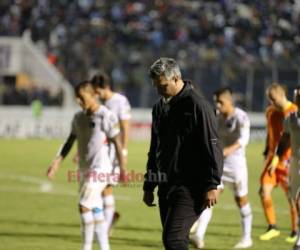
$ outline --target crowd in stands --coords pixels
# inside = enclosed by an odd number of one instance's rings
[[[33,83],[30,78],[28,79],[25,74],[20,74],[15,77],[6,77],[0,78],[0,104],[7,105],[28,105],[32,104],[35,100],[39,100],[42,106],[62,106],[64,101],[64,93],[62,89],[54,89],[47,85],[39,86]]]
[[[130,1],[126,0],[117,0],[111,1],[99,0],[0,0],[0,36],[21,36],[25,30],[30,30],[33,41],[44,50],[47,55],[68,80],[73,84],[91,75],[95,70],[104,69],[110,73],[116,87],[126,93],[134,106],[147,106],[151,100],[151,86],[149,89],[147,74],[149,66],[156,58],[163,55],[175,57],[180,63],[185,75],[199,83],[209,85],[203,87],[204,91],[215,88],[220,84],[229,83],[232,79],[244,85],[243,79],[239,80],[239,72],[250,67],[262,68],[271,66],[275,61],[279,68],[289,65],[298,65],[300,61],[300,0],[155,0],[151,1],[145,0]]]
[[[49,106],[62,106],[63,102],[63,92],[61,91],[57,93],[53,94],[49,89],[45,87],[41,87],[39,88],[35,87],[31,89],[18,89],[14,87],[7,87],[5,88],[4,88],[2,93],[1,102],[4,105],[30,105],[33,101],[38,100],[40,100],[42,105]]]

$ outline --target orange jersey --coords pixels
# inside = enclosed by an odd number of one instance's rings
[[[287,108],[283,111],[280,111],[277,109],[272,105],[271,105],[266,109],[267,129],[267,143],[268,151],[267,158],[270,159],[272,158],[274,154],[280,140],[280,138],[283,132],[283,123],[285,118],[291,113],[297,111],[297,107],[294,103],[290,103]],[[291,149],[289,148],[280,159],[281,161],[288,160],[291,154]]]

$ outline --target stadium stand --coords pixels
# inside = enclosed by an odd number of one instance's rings
[[[101,67],[111,73],[116,88],[125,92],[134,106],[150,106],[155,97],[146,78],[148,66],[157,57],[163,55],[176,57],[185,73],[191,76],[196,83],[201,83],[200,88],[210,98],[213,91],[221,85],[231,85],[240,95],[240,104],[249,110],[262,111],[266,101],[262,89],[272,80],[285,81],[291,89],[299,80],[300,40],[299,32],[300,22],[300,1],[281,0],[267,1],[251,0],[230,0],[190,1],[184,0],[128,1],[80,0],[76,1],[60,0],[55,1],[45,0],[6,0],[0,2],[0,36],[21,36],[25,30],[30,30],[32,39],[44,52],[48,58],[73,85],[80,80],[85,78]]]

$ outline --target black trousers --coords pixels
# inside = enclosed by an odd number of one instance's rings
[[[201,213],[204,209],[204,195],[198,192],[198,194],[195,194],[186,187],[184,186],[176,186],[169,189],[165,189],[161,188],[158,193],[159,199],[159,204],[161,221],[163,228],[163,243],[166,250],[188,250],[189,240],[189,235],[190,229]]]

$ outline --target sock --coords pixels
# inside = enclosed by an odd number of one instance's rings
[[[251,207],[249,203],[246,204],[246,205],[240,208],[241,220],[243,234],[243,238],[248,239],[252,238],[251,237],[252,221],[252,212]]]
[[[104,208],[104,213],[105,219],[107,223],[108,227],[108,231],[112,223],[115,211],[115,200],[113,195],[112,194],[104,197],[103,196]]]
[[[206,208],[201,214],[198,220],[199,224],[195,234],[201,239],[203,240],[207,229],[207,227],[211,219],[212,215],[212,209],[210,208]]]
[[[108,232],[107,230],[108,226],[106,221],[104,217],[104,214],[102,209],[95,209],[93,215],[94,215],[95,225],[95,232],[97,241],[100,249],[103,250],[108,250],[110,249],[109,245]]]
[[[274,208],[271,196],[270,198],[263,198],[262,201],[263,206],[264,210],[265,216],[269,225],[276,225],[276,220]]]
[[[300,236],[298,232],[297,242],[296,240],[296,246],[300,246]]]
[[[295,244],[296,246],[300,246],[300,217],[298,217],[298,230],[297,239]]]
[[[92,250],[93,241],[94,233],[94,217],[92,211],[88,211],[90,212],[81,213],[80,216],[81,214],[82,235],[83,241],[82,250]]]

